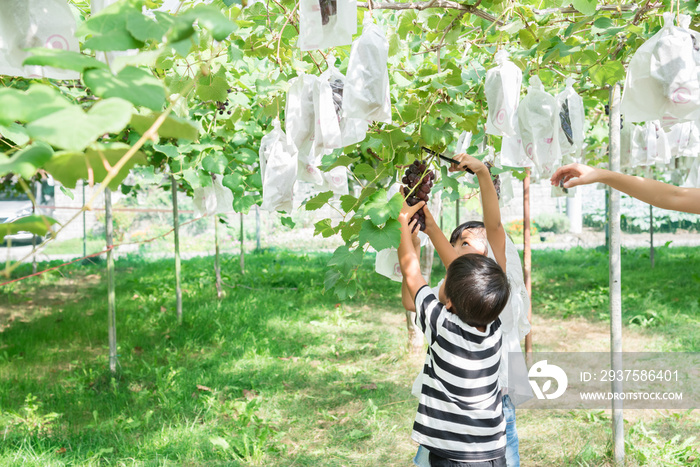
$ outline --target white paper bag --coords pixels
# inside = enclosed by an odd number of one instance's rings
[[[193,190],[193,203],[197,214],[201,216],[208,215],[230,213],[233,209],[232,205],[233,201],[233,194],[230,189],[222,185],[222,176],[214,174],[212,177],[212,185],[205,187],[198,187]]]
[[[352,45],[346,76],[346,84],[343,95],[343,112],[345,116],[366,120],[392,123],[390,94],[389,93],[389,80],[387,64],[388,56],[388,43],[381,28],[374,23],[370,14],[366,12],[363,27],[362,35]]]
[[[522,81],[522,72],[515,64],[508,60],[509,53],[505,50],[499,50],[495,56],[497,66],[489,70],[486,75],[484,91],[487,99],[488,110],[489,110],[485,128],[486,133],[495,135],[512,137],[516,135],[515,124]]]
[[[353,35],[357,33],[357,7],[356,0],[300,0],[299,7],[299,37],[297,46],[303,51],[333,47],[351,44]]]
[[[324,182],[319,190],[321,192],[330,190],[336,195],[345,195],[349,194],[348,175],[347,168],[343,166],[338,166],[323,174],[323,178]]]
[[[19,76],[28,78],[79,79],[80,75],[78,72],[49,67],[31,66],[22,66],[23,61],[32,54],[24,50],[30,48],[44,48],[66,50],[80,53],[79,40],[75,37],[76,27],[76,22],[66,0],[10,0],[1,3],[2,9],[0,16],[0,75]]]
[[[279,119],[274,119],[273,124],[273,129],[262,138],[259,152],[261,173],[263,185],[263,200],[261,208],[269,212],[280,211],[291,212],[292,205],[293,190],[298,168],[298,157],[297,150],[293,143],[281,129]]]
[[[697,118],[700,107],[700,83],[698,79],[696,58],[699,54],[694,50],[693,41],[697,33],[691,34],[687,28],[673,26],[673,14],[664,12],[664,25],[661,30],[639,47],[630,61],[627,72],[624,90],[621,103],[621,111],[629,122],[639,122],[655,120],[663,120],[665,126],[684,119],[692,120]]]
[[[518,119],[522,143],[526,155],[531,158],[542,179],[550,177],[559,164],[561,158],[559,150],[558,135],[560,123],[556,99],[545,91],[539,77],[533,76],[530,81],[527,94],[522,100],[518,107]]]
[[[298,77],[294,78],[290,81],[290,86],[287,92],[285,110],[285,129],[288,136],[299,149],[305,142],[313,140],[315,130],[314,87],[317,77],[302,73]]]
[[[577,161],[581,157],[581,153],[585,136],[585,112],[582,99],[573,88],[574,78],[567,78],[565,90],[558,94],[556,99],[558,108],[559,118],[559,135],[558,133],[561,154],[570,156]]]
[[[515,135],[511,137],[505,135],[502,139],[502,142],[500,156],[500,162],[502,166],[526,168],[524,167],[534,167],[534,162],[526,154],[523,145],[518,122],[516,117],[515,126]]]

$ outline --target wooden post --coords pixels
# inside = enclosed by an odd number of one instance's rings
[[[215,272],[216,280],[217,298],[221,299],[223,295],[220,262],[219,230],[218,223],[219,225],[219,220],[218,215],[214,215],[215,249]]]
[[[654,236],[654,225],[653,206],[649,204],[649,219],[650,225],[649,229],[650,235],[650,258],[651,268],[654,268],[655,264],[655,259]]]
[[[112,213],[111,192],[110,188],[106,188],[104,192],[105,204],[105,228],[107,252],[107,274],[108,296],[108,328],[109,350],[109,366],[111,374],[116,372],[118,358],[117,353],[116,321],[116,306],[114,276],[113,241],[113,228]]]
[[[532,325],[532,294],[531,271],[531,240],[530,217],[530,168],[525,168],[526,175],[523,181],[523,239],[524,243],[523,254],[523,273],[526,290],[531,299],[528,311],[528,320]],[[532,337],[532,330],[525,336],[525,346],[526,356],[529,362],[532,357],[533,348]]]
[[[240,216],[240,261],[241,273],[244,274],[245,272],[244,248],[244,229],[243,214],[241,211]]]
[[[182,307],[181,272],[179,233],[179,218],[177,196],[177,184],[173,175],[171,175],[171,187],[173,210],[174,243],[175,267],[176,291],[176,312],[178,324],[182,324],[183,320]]]
[[[609,199],[609,221],[608,219],[610,241],[609,248],[609,280],[611,343],[611,367],[615,374],[623,371],[622,358],[622,336],[621,313],[622,304],[621,287],[621,242],[620,219],[620,192],[608,187]],[[620,172],[620,86],[618,82],[610,89],[609,152],[609,169],[614,172]],[[624,466],[624,446],[623,401],[615,396],[622,392],[622,381],[614,377],[611,386],[613,395],[612,408],[613,458],[615,465]]]

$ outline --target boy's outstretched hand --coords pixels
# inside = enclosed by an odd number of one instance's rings
[[[452,158],[460,162],[460,165],[452,164],[448,169],[449,172],[464,171],[467,169],[471,170],[474,174],[478,175],[479,173],[484,171],[488,174],[488,169],[484,163],[478,159],[474,157],[464,153],[456,155]]]
[[[412,206],[409,206],[406,201],[406,196],[405,187],[401,186],[401,192],[404,199],[402,208],[398,217],[398,219],[402,226],[407,226],[411,229],[410,232],[414,232],[416,225],[416,221],[412,219],[413,215],[421,209],[425,207],[425,202],[421,201],[416,204]]]

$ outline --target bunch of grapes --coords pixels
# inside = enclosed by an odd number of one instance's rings
[[[319,0],[319,4],[322,18],[322,26],[328,24],[331,16],[337,16],[337,0]]]
[[[229,106],[229,102],[227,101],[222,102],[218,101],[216,101],[216,106],[219,113],[219,115],[223,115],[225,111],[228,115],[232,114],[231,110],[228,110],[227,107]]]
[[[425,161],[415,160],[407,169],[401,183],[407,186],[405,193],[410,193],[406,200],[407,204],[412,206],[421,201],[427,202],[429,198],[428,196],[433,185],[434,177],[433,171],[428,169]],[[425,219],[425,215],[422,208],[413,215],[412,219],[418,221],[417,224],[422,232],[426,229]]]

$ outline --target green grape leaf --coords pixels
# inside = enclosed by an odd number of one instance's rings
[[[20,232],[28,231],[36,235],[43,236],[47,234],[51,228],[51,226],[57,223],[55,219],[45,216],[33,214],[16,220],[10,223],[4,223],[0,224],[0,242],[3,241],[5,236],[16,234]]]
[[[117,2],[108,6],[97,14],[90,17],[77,28],[76,36],[89,36],[83,44],[84,48],[100,51],[113,51],[135,49],[139,49],[144,45],[143,42],[136,39],[128,32],[127,25],[127,19],[130,12],[136,12],[140,14],[140,6],[127,2]]]
[[[355,166],[352,171],[356,176],[367,179],[368,180],[372,180],[376,177],[376,173],[373,167],[366,163],[362,163]]]
[[[571,5],[578,11],[585,15],[591,16],[596,13],[596,7],[598,2],[595,0],[572,0]]]
[[[177,117],[169,115],[163,124],[158,128],[158,135],[163,138],[169,138],[189,140],[196,140],[199,134],[199,127],[197,123]],[[145,133],[153,124],[160,115],[156,113],[152,113],[148,115],[141,115],[133,114],[129,125],[141,134]]]
[[[448,145],[452,138],[450,134],[443,130],[439,129],[427,124],[422,124],[420,131],[421,138],[425,143],[425,145],[429,147],[444,148]]]
[[[319,194],[309,199],[306,203],[305,210],[315,210],[319,209],[327,203],[334,195],[333,191],[326,191]]]
[[[229,85],[225,78],[220,76],[210,76],[203,76],[198,82],[196,88],[196,93],[199,98],[205,101],[218,101],[222,102],[227,100],[228,95],[227,91]]]
[[[370,220],[365,220],[362,224],[359,234],[359,238],[360,246],[369,243],[377,252],[387,248],[397,248],[400,242],[400,224],[397,220],[389,219],[383,228],[378,227]]]
[[[242,193],[245,188],[243,181],[243,177],[238,173],[234,172],[234,173],[224,176],[222,180],[222,185],[230,189],[235,193]]]
[[[342,195],[340,198],[341,206],[342,210],[347,213],[348,212],[353,209],[353,208],[357,202],[357,198],[351,195]]]
[[[355,268],[361,265],[363,260],[364,252],[362,248],[357,248],[351,252],[347,245],[340,245],[334,252],[328,263],[328,265],[340,271],[342,275],[347,275]]]
[[[144,69],[127,66],[115,76],[107,69],[97,69],[85,71],[83,78],[86,85],[92,90],[95,95],[105,98],[114,97],[122,98],[138,106],[143,106],[157,111],[162,109],[166,101],[165,90],[161,81]]]
[[[384,189],[380,189],[374,193],[362,207],[362,213],[365,215],[369,215],[371,221],[377,226],[384,224],[389,219],[396,219],[403,205],[403,197],[398,192],[390,199],[387,202],[387,194]]]
[[[224,155],[220,153],[213,153],[206,156],[202,161],[202,167],[203,169],[216,174],[223,174],[227,166],[228,162]]]
[[[93,68],[99,69],[102,68],[108,68],[107,64],[98,60],[93,57],[77,52],[59,49],[37,48],[25,49],[33,55],[24,60],[23,65],[49,66],[61,69],[77,71],[82,73],[85,70]]]
[[[14,143],[18,146],[23,146],[28,143],[30,139],[24,127],[14,122],[7,126],[0,125],[0,135],[4,138]]]
[[[163,37],[169,29],[171,22],[161,21],[162,16],[157,17],[159,21],[155,21],[137,11],[131,10],[126,14],[126,28],[133,38],[144,43],[150,40],[161,42]]]
[[[314,236],[321,234],[323,238],[327,238],[332,236],[336,234],[336,229],[332,227],[331,219],[324,219],[314,224],[315,229],[314,232]]]
[[[215,40],[222,41],[228,37],[237,28],[236,24],[231,21],[224,15],[220,9],[210,5],[199,4],[193,8],[184,12],[181,17],[192,22],[196,20],[199,27],[209,30]]]
[[[233,209],[235,212],[244,213],[244,214],[248,213],[251,207],[256,204],[256,198],[253,196],[239,196],[234,198],[233,205]]]
[[[346,155],[340,155],[335,161],[334,163],[329,166],[328,165],[328,170],[330,170],[334,168],[339,166],[343,166],[347,167],[351,164],[355,163],[357,160],[357,158],[353,158]]]
[[[296,224],[295,223],[291,217],[282,216],[280,219],[282,224],[283,225],[291,229],[293,229],[294,228]]]
[[[359,234],[362,225],[363,219],[358,217],[354,217],[349,221],[344,224],[341,228],[341,238],[347,243],[349,243],[353,237]]]
[[[88,167],[92,173],[92,180],[96,183],[100,183],[107,177],[107,170],[105,166],[105,161],[112,167],[131,149],[128,145],[121,143],[112,143],[110,144],[98,144],[88,149],[86,153],[67,151],[56,153],[53,158],[44,165],[44,169],[62,184],[69,188],[75,188],[77,181],[83,179],[89,179]],[[109,184],[110,189],[117,190],[120,184],[128,174],[130,169],[137,164],[145,164],[146,160],[145,155],[139,151],[131,157]]]
[[[612,85],[617,82],[625,79],[626,73],[622,63],[618,61],[608,61],[601,65],[594,65],[589,70],[589,75],[592,82],[598,86],[603,86],[606,84]]]
[[[116,98],[98,101],[86,114],[79,106],[73,106],[53,113],[28,124],[26,128],[28,133],[32,138],[46,142],[55,147],[75,151],[82,151],[105,133],[117,133],[123,129],[130,120],[133,107],[129,102]]]
[[[36,173],[37,169],[41,168],[44,164],[50,160],[53,155],[53,149],[45,143],[37,142],[23,149],[14,154],[11,158],[5,158],[3,161],[3,156],[0,155],[0,177],[10,173],[17,174],[26,179],[30,178]]]
[[[8,125],[16,121],[23,122],[31,122],[63,109],[69,108],[73,105],[65,98],[53,87],[40,84],[33,84],[25,93],[11,88],[0,88],[0,124]]]

